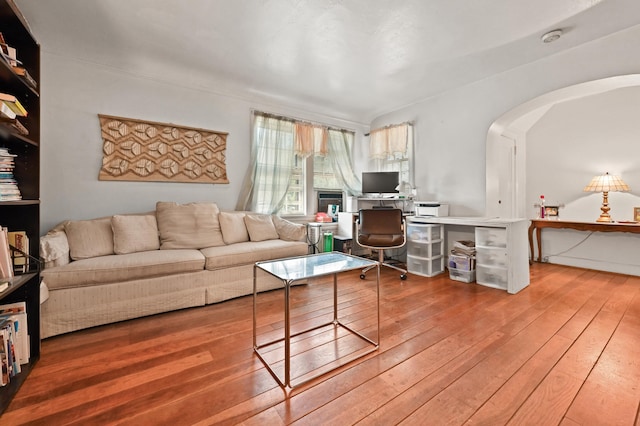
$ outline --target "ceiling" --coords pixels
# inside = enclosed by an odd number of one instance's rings
[[[288,106],[367,124],[378,115],[406,106],[444,91],[505,71],[630,27],[640,24],[640,0],[630,0],[263,0],[16,0],[42,47],[43,53],[67,57],[120,69],[130,73],[244,99]],[[540,42],[543,33],[560,27],[565,34],[559,40],[547,44]]]

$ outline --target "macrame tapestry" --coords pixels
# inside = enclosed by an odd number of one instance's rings
[[[98,180],[213,183],[228,183],[225,154],[227,133],[181,126],[98,114],[103,142],[103,161]]]

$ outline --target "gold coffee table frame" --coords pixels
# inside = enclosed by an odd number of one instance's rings
[[[380,332],[380,311],[379,307],[380,293],[380,264],[374,261],[338,252],[322,253],[255,263],[253,274],[253,344],[254,350],[267,369],[281,387],[290,389],[303,384],[326,373],[375,351],[379,348]],[[340,357],[336,361],[341,360],[338,364],[313,375],[309,373],[303,374],[304,380],[292,385],[291,376],[291,342],[292,338],[332,324],[336,329],[340,327],[367,342],[371,347],[363,353],[358,352],[357,356],[348,356]],[[338,273],[367,268],[372,266],[376,268],[376,336],[374,340],[340,322],[338,315]],[[290,287],[297,282],[333,274],[333,320],[328,322],[291,334],[290,293]],[[258,345],[257,340],[257,275],[259,269],[283,281],[284,287],[284,337]],[[265,348],[284,341],[284,378],[280,378],[261,352]]]

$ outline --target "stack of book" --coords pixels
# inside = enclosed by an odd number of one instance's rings
[[[22,368],[21,366],[28,363],[30,358],[30,354],[29,337],[27,325],[27,315],[25,302],[20,302],[4,305],[0,305],[0,359],[1,365],[0,386],[5,386],[9,384],[12,378],[21,372]]]
[[[35,89],[37,89],[37,83],[35,79],[31,76],[25,68],[21,66],[22,62],[17,58],[17,50],[11,46],[7,44],[2,33],[0,31],[0,57],[13,69],[14,73],[20,77]]]
[[[15,167],[15,163],[14,159],[16,155],[10,153],[8,149],[0,147],[0,201],[6,201],[21,200],[22,197],[13,173]]]
[[[18,100],[15,96],[8,94],[0,93],[0,122],[6,123],[19,133],[26,136],[29,132],[24,125],[17,120],[18,115],[22,117],[27,116],[27,112],[23,105]]]

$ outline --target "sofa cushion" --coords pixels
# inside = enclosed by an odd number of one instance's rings
[[[243,242],[223,247],[212,247],[200,250],[206,258],[205,268],[208,270],[214,270],[232,266],[237,266],[256,263],[255,262],[288,257],[304,255],[308,253],[308,245],[304,242],[294,242],[277,239],[255,242]]]
[[[144,215],[140,216],[130,215],[114,215],[111,219],[111,224],[114,237],[114,250],[115,254],[125,254],[153,250],[158,250],[160,246],[158,232],[157,222],[154,215]]]
[[[50,231],[45,235],[40,238],[39,245],[39,251],[41,259],[45,262],[45,268],[67,264],[70,262],[68,238],[63,229],[59,231]]]
[[[114,247],[113,234],[111,226],[111,217],[97,219],[76,221],[67,221],[64,226],[68,241],[71,259],[78,260],[107,255],[114,254]]]
[[[270,215],[253,215],[247,214],[244,218],[245,224],[251,241],[256,242],[275,239],[280,239]]]
[[[220,212],[218,217],[224,241],[227,245],[236,243],[249,241],[249,237],[244,220],[245,214],[244,212]]]
[[[219,209],[215,203],[192,203],[181,205],[174,202],[157,202],[156,207],[156,214],[160,237],[160,249],[199,248],[225,245],[223,239],[218,220]]]
[[[200,271],[204,269],[205,261],[204,255],[197,250],[154,250],[145,252],[97,257],[76,261],[66,265],[43,270],[41,273],[43,280],[50,290],[128,281],[144,278],[156,277],[187,272]]]
[[[294,223],[278,216],[273,216],[272,219],[280,239],[288,241],[306,241],[306,226],[302,224]]]

